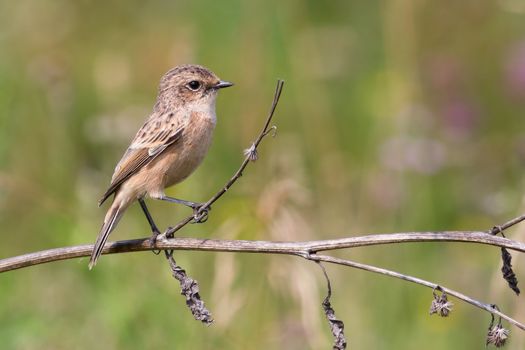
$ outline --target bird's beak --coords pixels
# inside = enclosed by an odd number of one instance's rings
[[[214,87],[217,89],[225,88],[233,86],[234,84],[230,82],[226,81],[224,81],[220,80]]]

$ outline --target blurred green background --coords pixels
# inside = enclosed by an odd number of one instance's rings
[[[0,1],[0,254],[1,258],[54,247],[94,242],[107,207],[97,208],[97,201],[108,185],[114,166],[153,105],[160,76],[176,64],[199,62],[237,85],[220,93],[217,106],[219,122],[210,154],[194,176],[167,193],[196,201],[206,200],[233,172],[265,119],[277,77],[287,81],[276,117],[278,137],[264,141],[259,159],[215,207],[207,223],[185,228],[179,235],[206,238],[289,240],[325,239],[372,233],[424,230],[484,230],[524,212],[525,124],[525,3],[520,0],[476,1],[211,1]],[[217,321],[209,328],[193,320],[164,259],[147,252],[103,257],[93,272],[87,269],[87,258],[38,266],[0,275],[0,337],[1,349],[329,349],[332,341],[320,304],[326,292],[321,272],[315,264],[285,256],[190,252],[176,252],[177,259],[200,284],[201,294]],[[344,319],[350,349],[482,349],[490,315],[458,301],[450,318],[428,317],[432,293],[426,288],[343,267],[328,266],[334,287],[332,303],[339,318]],[[411,244],[341,251],[337,255],[429,279],[486,302],[496,303],[512,316],[525,321],[524,302],[513,295],[499,275],[499,249],[463,244]],[[126,214],[111,239],[146,237],[150,229],[136,204]],[[149,201],[158,225],[164,228],[190,213],[187,208]],[[524,349],[524,333],[508,325],[512,332],[508,349]],[[524,281],[523,261],[514,253],[518,276]],[[525,239],[523,226],[508,233],[516,239]]]

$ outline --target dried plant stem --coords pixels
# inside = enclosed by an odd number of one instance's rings
[[[480,231],[449,231],[445,232],[418,232],[366,235],[329,240],[292,242],[201,239],[180,237],[168,239],[161,236],[153,246],[149,238],[109,242],[104,246],[103,254],[110,254],[153,250],[157,249],[166,250],[185,250],[227,252],[239,252],[285,254],[306,257],[317,252],[344,249],[367,246],[414,242],[455,242],[476,243],[506,248],[517,251],[525,252],[525,243],[491,235]],[[31,266],[61,260],[89,256],[93,248],[92,244],[58,248],[21,255],[0,260],[0,273]]]
[[[326,318],[329,323],[332,334],[333,340],[334,338],[333,350],[342,350],[346,349],[347,343],[344,332],[344,324],[342,320],[338,319],[335,315],[335,311],[331,305],[331,299],[332,293],[331,282],[327,272],[320,260],[314,259],[309,259],[315,261],[321,269],[326,280],[327,284],[327,295],[323,301],[322,305]]]
[[[485,232],[467,231],[449,231],[445,232],[418,232],[372,235],[361,236],[330,240],[295,242],[197,239],[193,238],[175,238],[167,239],[161,236],[154,247],[148,238],[107,243],[102,254],[109,254],[159,249],[166,250],[185,250],[227,252],[240,252],[295,255],[311,260],[327,262],[361,269],[412,282],[431,288],[435,288],[437,284],[395,272],[334,257],[316,254],[316,252],[375,245],[414,242],[460,242],[477,243],[507,248],[525,253],[525,244],[501,237],[491,235]],[[81,245],[47,250],[4,259],[0,260],[0,272],[4,272],[54,261],[90,256],[94,245]],[[500,316],[525,331],[525,325],[500,312],[488,304],[480,302],[460,293],[446,288],[442,288],[446,293],[491,313]]]
[[[523,215],[522,215],[512,219],[501,225],[498,225],[492,228],[489,232],[489,234],[495,235],[519,223],[525,220],[525,214]]]
[[[307,259],[319,262],[324,262],[347,266],[363,270],[396,278],[428,287],[434,289],[440,287],[442,291],[481,309],[488,311],[489,313],[497,315],[519,328],[525,331],[525,325],[498,310],[491,304],[483,303],[459,292],[449,289],[437,284],[418,278],[393,271],[373,266],[359,263],[344,259],[342,259],[330,256],[314,254],[307,258]]]

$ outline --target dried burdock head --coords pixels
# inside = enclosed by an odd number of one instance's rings
[[[447,294],[440,286],[436,286],[433,291],[433,300],[431,304],[430,311],[430,315],[437,314],[442,317],[448,317],[452,310],[453,304],[452,302],[448,301]],[[441,292],[440,296],[436,291]]]
[[[502,325],[498,324],[489,329],[487,336],[486,344],[488,345],[492,344],[496,347],[499,348],[504,346],[509,335],[510,331],[510,330],[503,328]]]
[[[250,161],[255,162],[258,158],[258,153],[255,144],[252,144],[251,146],[243,151],[244,156],[247,156]]]
[[[488,329],[487,337],[486,341],[486,345],[493,345],[497,348],[503,347],[508,339],[510,332],[510,330],[503,328],[500,317],[499,320],[495,326],[494,323],[495,319],[492,313],[492,319]],[[492,306],[497,309],[497,305]]]
[[[247,156],[250,161],[255,162],[258,158],[257,146],[261,139],[268,135],[270,133],[272,133],[272,137],[275,137],[277,128],[275,125],[268,128],[268,123],[265,127],[265,131],[260,135],[258,140],[254,142],[251,146],[243,151],[244,156]],[[280,92],[278,92],[279,94],[280,96]]]

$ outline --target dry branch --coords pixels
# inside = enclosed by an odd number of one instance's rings
[[[170,239],[160,236],[153,246],[149,238],[108,242],[105,246],[102,254],[111,254],[142,251],[149,251],[157,249],[164,250],[183,250],[229,252],[263,253],[295,255],[305,257],[318,252],[344,249],[367,246],[416,242],[453,242],[476,243],[506,248],[525,253],[525,243],[491,235],[481,231],[447,231],[443,232],[415,232],[356,236],[338,239],[295,242],[202,239],[179,237]],[[8,258],[0,260],[0,273],[12,270],[55,261],[89,256],[93,248],[91,244],[50,249]]]
[[[227,240],[184,238],[175,238],[167,239],[161,236],[153,246],[148,238],[113,242],[109,242],[104,246],[103,254],[112,254],[160,249],[165,250],[180,250],[280,254],[299,256],[311,260],[322,261],[349,266],[401,279],[422,285],[434,289],[437,284],[395,272],[371,266],[323,255],[316,255],[317,252],[376,245],[413,242],[455,242],[476,243],[507,248],[525,253],[525,244],[479,231],[448,231],[446,232],[418,232],[387,234],[369,235],[330,240],[294,242]],[[94,245],[79,245],[36,252],[0,260],[0,273],[30,266],[56,261],[89,256]],[[447,293],[496,315],[500,316],[525,331],[525,325],[502,313],[488,304],[477,301],[463,294],[441,286]]]

